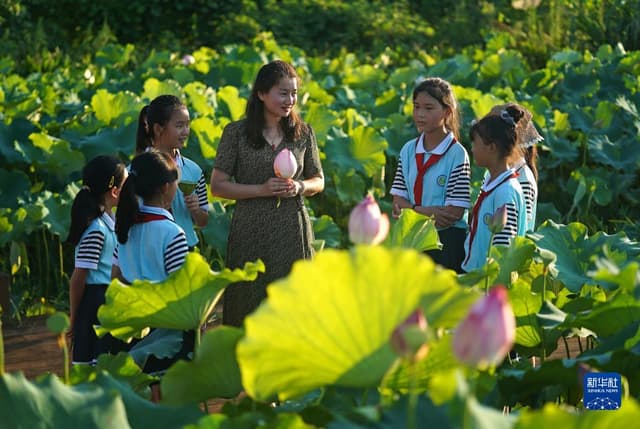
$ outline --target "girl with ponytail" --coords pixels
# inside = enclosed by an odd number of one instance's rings
[[[72,363],[93,364],[99,354],[109,352],[112,340],[110,335],[97,339],[93,326],[99,323],[97,317],[97,308],[105,302],[104,294],[111,280],[113,255],[116,244],[116,239],[112,210],[118,203],[123,183],[127,176],[127,172],[124,163],[115,156],[98,156],[87,163],[83,170],[83,186],[74,199],[71,211],[71,225],[67,241],[75,246],[75,267],[70,279],[69,292],[71,325],[69,334],[73,341]]]

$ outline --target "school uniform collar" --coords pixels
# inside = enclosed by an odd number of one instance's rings
[[[149,206],[142,204],[140,204],[139,209],[139,211],[144,213],[155,214],[163,216],[170,220],[175,221],[175,220],[172,214],[168,210],[158,207],[153,206]]]
[[[449,132],[433,151],[427,151],[424,147],[424,132],[419,136],[418,141],[416,147],[416,154],[423,153],[427,153],[432,154],[441,155],[445,153],[454,137],[452,132]]]
[[[100,217],[101,219],[111,231],[115,231],[115,224],[114,220],[110,215],[110,214],[105,211],[104,211]]]
[[[515,168],[509,168],[502,173],[500,175],[489,182],[490,178],[489,176],[486,177],[480,189],[485,192],[489,192],[499,185],[504,182],[507,178],[515,173]]]

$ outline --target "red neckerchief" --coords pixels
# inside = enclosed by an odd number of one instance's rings
[[[142,212],[138,212],[136,215],[134,222],[136,224],[162,220],[171,220],[170,218],[162,214],[150,213]]]
[[[517,172],[513,172],[512,174],[506,177],[496,185],[487,191],[481,190],[477,200],[473,207],[470,218],[470,229],[469,248],[469,252],[467,255],[463,264],[466,264],[468,261],[471,253],[471,249],[474,238],[477,231],[478,219],[478,213],[482,203],[493,191],[508,180],[519,176]]]
[[[431,154],[426,163],[424,163],[424,153],[416,153],[417,176],[413,186],[415,204],[420,205],[422,204],[423,185],[424,176],[429,168],[438,162],[443,157],[456,141],[457,139],[453,138],[442,154]],[[419,139],[416,144],[417,146],[419,143]]]

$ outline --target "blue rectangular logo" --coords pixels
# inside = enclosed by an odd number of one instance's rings
[[[585,408],[589,410],[615,410],[620,408],[622,396],[621,389],[621,376],[617,373],[601,373],[591,372],[585,374],[583,379],[584,401]]]

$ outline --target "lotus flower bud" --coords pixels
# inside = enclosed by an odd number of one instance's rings
[[[350,214],[348,225],[349,235],[350,240],[356,244],[379,244],[385,239],[389,231],[390,226],[388,216],[380,211],[380,209],[373,196],[369,193],[360,203],[353,208]]]
[[[507,221],[507,209],[506,204],[498,208],[490,219],[488,224],[489,230],[493,233],[491,234],[496,234],[502,231],[506,225]]]
[[[490,290],[488,295],[482,297],[472,306],[469,313],[456,329],[453,341],[454,353],[459,360],[469,365],[481,368],[499,364],[514,345],[516,327],[514,314],[512,308],[507,299],[507,291],[504,286],[498,285]]]
[[[391,336],[390,343],[393,350],[400,357],[417,361],[424,359],[427,355],[428,351],[427,338],[427,322],[421,309],[417,309],[403,322],[399,326],[395,328]]]
[[[293,178],[296,172],[298,167],[296,159],[292,152],[285,148],[279,152],[275,158],[274,163],[274,170],[277,177],[288,179]]]
[[[187,65],[185,66],[191,65],[195,63],[195,59],[193,55],[187,54],[188,55],[184,55],[182,59],[182,64]]]

